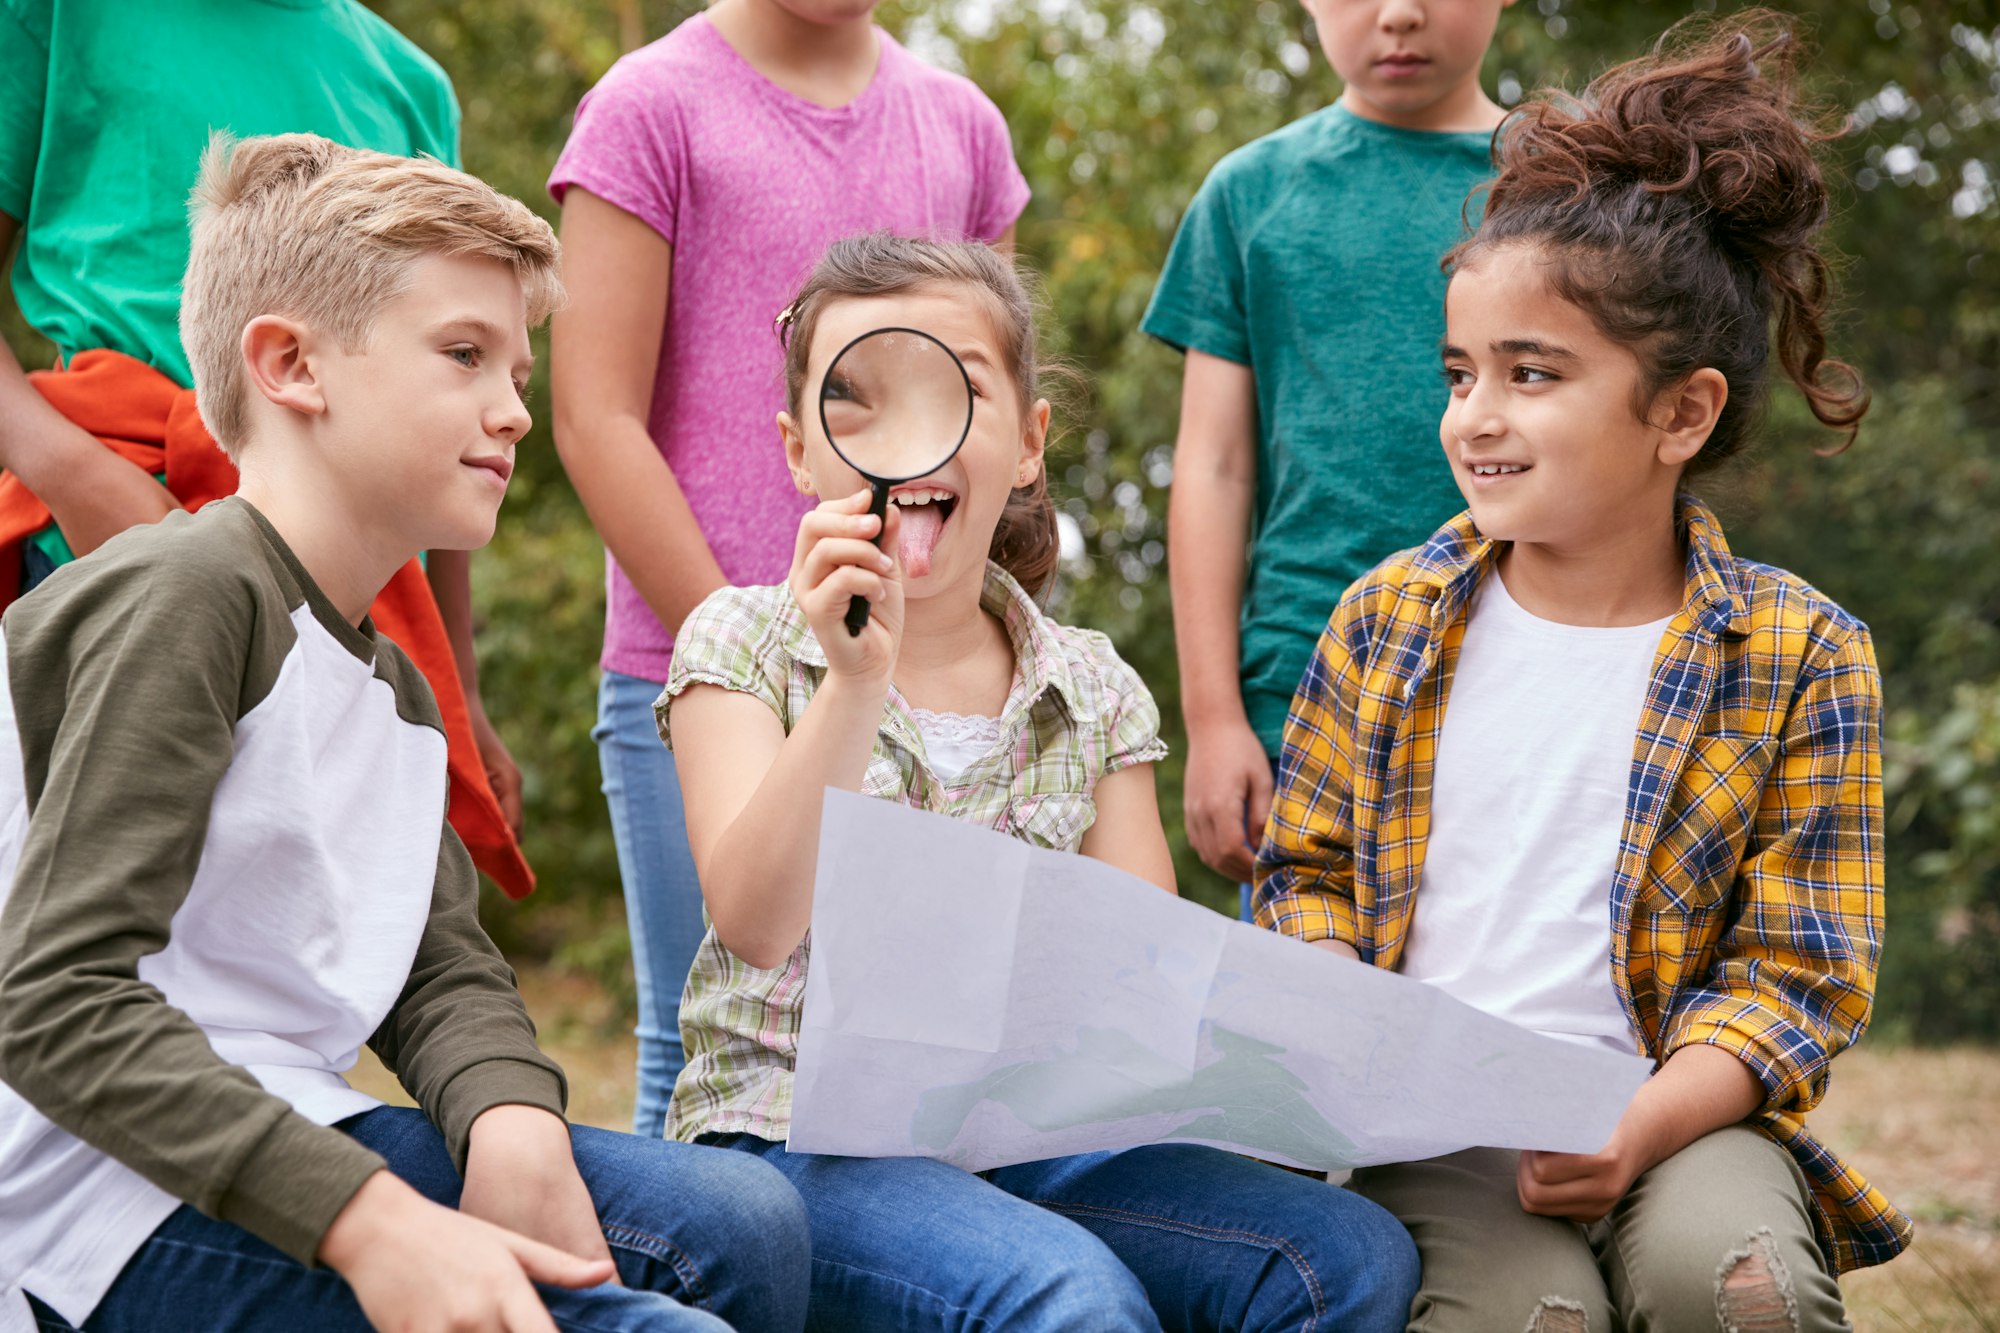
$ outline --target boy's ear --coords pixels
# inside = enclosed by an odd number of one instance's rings
[[[810,495],[814,493],[814,484],[805,456],[805,443],[797,423],[788,412],[782,410],[777,414],[776,421],[784,446],[787,466],[791,473],[797,490],[802,494]]]
[[[1649,420],[1662,434],[1656,450],[1659,461],[1670,466],[1684,465],[1696,456],[1712,433],[1728,398],[1728,384],[1725,376],[1711,366],[1695,371],[1678,384],[1670,386],[1655,400]]]
[[[1047,399],[1040,399],[1030,408],[1024,427],[1021,450],[1017,467],[1015,488],[1031,484],[1042,471],[1045,464],[1045,452],[1052,407]]]
[[[247,376],[254,389],[273,404],[307,415],[319,415],[326,411],[325,394],[313,367],[313,339],[310,330],[295,321],[282,316],[264,314],[252,320],[244,329],[240,345]]]

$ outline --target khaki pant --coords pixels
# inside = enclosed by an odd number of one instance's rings
[[[1358,1170],[1350,1187],[1384,1205],[1411,1230],[1422,1260],[1424,1277],[1409,1318],[1408,1333],[1680,1333],[1719,1329],[1734,1333],[1811,1333],[1849,1329],[1837,1283],[1827,1271],[1813,1236],[1806,1182],[1788,1153],[1751,1127],[1735,1126],[1708,1135],[1640,1177],[1608,1217],[1590,1226],[1526,1214],[1518,1203],[1515,1152],[1481,1148],[1423,1162]]]

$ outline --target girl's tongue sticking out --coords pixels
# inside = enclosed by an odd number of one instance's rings
[[[933,554],[954,501],[934,495],[911,502],[898,497],[897,502],[900,512],[899,556],[905,575],[912,578],[923,577],[930,572]]]

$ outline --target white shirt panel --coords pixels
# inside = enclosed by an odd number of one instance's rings
[[[1438,740],[1426,856],[1401,971],[1486,1012],[1547,1035],[1631,1053],[1639,1046],[1618,998],[1610,967],[1610,895],[1623,826],[1637,729],[1658,648],[1671,617],[1637,627],[1574,627],[1536,618],[1512,600],[1495,570],[1474,593]]]

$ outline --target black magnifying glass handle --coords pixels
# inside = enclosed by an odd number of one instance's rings
[[[851,637],[858,637],[870,618],[870,602],[864,597],[857,595],[851,598],[844,622]],[[888,501],[889,487],[887,483],[871,480],[872,498],[869,512],[882,521],[882,528],[874,541],[879,549],[886,532],[886,509]]]

